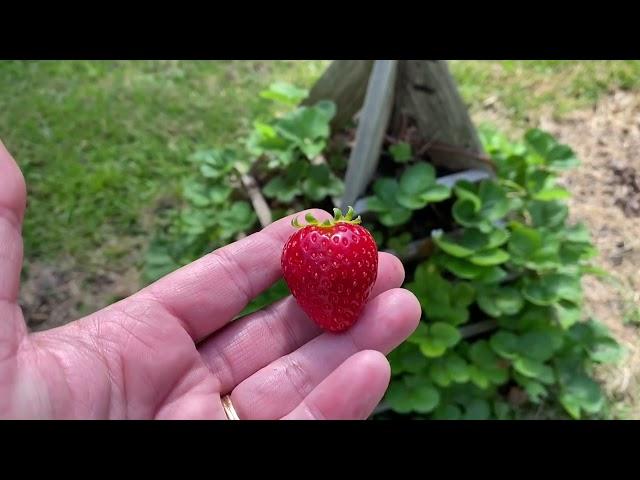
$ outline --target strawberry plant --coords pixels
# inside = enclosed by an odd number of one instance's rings
[[[433,195],[432,176],[411,190],[415,199],[427,198],[445,219],[443,228],[423,227],[411,218],[412,214],[391,215],[391,211],[418,214],[425,205],[409,202],[399,187],[385,190],[385,210],[380,207],[381,179],[374,182],[367,206],[374,215],[366,215],[373,229],[411,231],[413,238],[425,236],[434,244],[428,257],[407,262],[407,288],[414,292],[423,307],[423,320],[409,340],[389,355],[394,376],[384,403],[396,414],[405,414],[420,418],[447,419],[521,418],[533,407],[555,408],[572,418],[605,416],[606,401],[591,372],[595,364],[618,361],[623,351],[601,323],[586,317],[582,307],[581,277],[593,271],[588,262],[597,253],[583,224],[569,224],[566,202],[569,192],[558,184],[558,172],[579,164],[571,149],[543,131],[531,129],[520,143],[515,143],[493,131],[483,130],[483,142],[496,166],[497,176],[474,182],[458,179],[449,195]],[[416,162],[405,169],[400,178],[421,164]],[[390,240],[387,247],[396,247]]]
[[[270,202],[271,215],[276,219],[305,208],[316,206],[327,208],[333,205],[332,197],[341,194],[343,187],[342,177],[347,164],[341,158],[343,151],[341,146],[330,146],[330,122],[335,114],[335,106],[330,101],[321,101],[311,106],[296,106],[307,95],[307,91],[284,83],[275,83],[259,95],[267,101],[273,102],[275,113],[267,118],[256,119],[251,130],[235,144],[203,148],[194,152],[189,159],[193,166],[193,175],[185,179],[179,206],[161,214],[158,228],[146,254],[144,269],[145,281],[150,282],[203,255],[240,237],[257,231],[260,226],[242,180],[242,175],[251,174],[261,186],[262,195]],[[242,314],[249,313],[290,293],[285,282],[279,282],[252,302]]]

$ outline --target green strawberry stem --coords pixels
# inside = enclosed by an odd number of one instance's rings
[[[340,223],[357,224],[361,224],[361,217],[359,216],[354,219],[355,211],[350,205],[346,214],[344,216],[340,209],[336,208],[333,209],[334,217],[321,222],[314,217],[310,212],[305,215],[305,220],[307,221],[307,225],[311,225],[328,228]],[[296,216],[291,223],[295,228],[301,228],[305,226],[300,224]]]

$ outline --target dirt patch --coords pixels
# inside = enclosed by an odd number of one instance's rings
[[[612,165],[613,178],[611,184],[613,190],[613,194],[615,199],[614,204],[620,208],[627,217],[640,217],[640,171],[636,170],[634,167],[622,164],[623,165]]]
[[[60,326],[94,312],[118,300],[131,295],[139,289],[139,275],[136,268],[129,268],[123,271],[109,271],[103,268],[90,272],[67,259],[54,265],[40,262],[28,262],[25,266],[26,275],[21,288],[20,301],[28,327],[32,331],[45,330]]]

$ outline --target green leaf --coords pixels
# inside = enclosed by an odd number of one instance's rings
[[[461,225],[467,227],[475,227],[483,232],[487,232],[491,230],[491,224],[478,213],[472,201],[465,199],[459,199],[454,204],[452,208],[452,214],[456,222]]]
[[[472,383],[478,387],[482,389],[486,389],[489,387],[490,383],[489,379],[485,372],[475,365],[470,365],[469,370],[469,377]]]
[[[525,140],[530,147],[543,158],[546,158],[548,153],[558,142],[548,133],[536,128],[528,130],[525,134]]]
[[[335,105],[329,101],[322,101],[312,107],[303,106],[298,108],[277,121],[275,125],[275,128],[279,135],[292,142],[301,149],[310,160],[321,152],[325,145],[325,140],[329,137],[330,131],[329,123],[335,114]]]
[[[561,404],[569,414],[573,418],[577,420],[581,419],[581,412],[580,403],[578,399],[573,396],[569,394],[562,394],[558,397]]]
[[[486,243],[482,248],[491,249],[496,248],[501,246],[506,243],[510,235],[508,231],[500,228],[496,228],[489,233]]]
[[[407,284],[407,288],[415,294],[421,305],[427,319],[434,322],[445,322],[455,325],[465,323],[468,319],[468,306],[473,302],[474,290],[470,285],[464,282],[450,282],[442,278],[436,266],[430,262],[424,262],[415,269],[414,281]]]
[[[449,378],[457,383],[466,383],[469,379],[469,367],[466,361],[460,356],[454,353],[452,353],[443,358],[443,360],[445,363],[445,368]]]
[[[520,293],[516,288],[508,286],[479,286],[477,289],[477,299],[478,305],[484,312],[493,317],[498,317],[504,315],[513,315],[517,313],[522,309],[524,302]]]
[[[443,254],[437,254],[434,258],[436,262],[444,268],[460,278],[468,280],[472,280],[483,274],[486,274],[491,267],[485,267],[473,264],[464,259],[453,257]]]
[[[534,196],[549,189],[554,187],[556,177],[550,172],[536,168],[529,168],[526,174],[526,188],[529,193]]]
[[[562,300],[552,305],[553,306],[555,317],[562,328],[567,329],[569,328],[580,320],[582,312],[579,306],[566,300]]]
[[[452,208],[452,215],[458,224],[468,227],[475,227],[485,233],[489,233],[494,228],[493,223],[506,215],[509,211],[515,205],[510,202],[503,188],[497,182],[490,180],[482,180],[477,187],[477,194],[474,186],[469,185],[468,182],[458,182],[454,188],[458,199],[454,204]]]
[[[494,249],[486,250],[476,253],[469,257],[469,261],[475,265],[484,266],[490,266],[502,264],[508,260],[510,256],[506,251],[499,248]]]
[[[533,200],[528,203],[527,207],[532,219],[534,227],[543,227],[551,229],[559,226],[563,224],[568,215],[568,207],[563,203],[556,201],[547,201]]]
[[[489,341],[491,347],[496,353],[504,358],[511,360],[515,359],[518,355],[519,351],[519,340],[517,336],[510,332],[502,330],[494,334]]]
[[[430,327],[430,336],[436,339],[441,342],[449,348],[454,346],[460,341],[461,337],[459,330],[455,327],[449,324],[442,322],[434,322]]]
[[[589,356],[594,362],[601,363],[618,363],[623,356],[624,350],[616,340],[612,338],[603,338],[598,340],[595,344],[589,351]]]
[[[420,199],[424,202],[429,203],[434,203],[442,201],[450,197],[451,191],[449,187],[445,185],[436,183],[427,189],[420,195]]]
[[[583,223],[579,223],[574,225],[567,227],[564,232],[565,236],[565,240],[572,242],[585,243],[591,243],[591,237],[588,229]]]
[[[321,164],[317,165],[311,165],[308,170],[308,175],[303,184],[303,190],[307,197],[314,201],[320,201],[330,196],[336,196],[341,194],[344,186],[343,182],[332,173],[327,164]]]
[[[473,254],[475,250],[481,246],[482,234],[479,230],[473,229],[465,229],[463,238],[457,238],[452,234],[443,235],[441,231],[437,230],[432,232],[432,237],[435,243],[445,252],[454,257],[463,258]],[[474,239],[477,246],[473,247]]]
[[[399,190],[396,197],[399,204],[403,207],[414,210],[424,208],[428,202],[439,201],[448,197],[450,193],[448,187],[435,184],[435,170],[430,164],[422,162],[411,166],[404,171],[400,179]]]
[[[479,195],[482,203],[482,207],[480,213],[490,221],[494,221],[503,218],[508,212],[510,206],[504,189],[496,182],[492,180],[482,180],[479,185]]]
[[[530,401],[536,404],[540,403],[542,399],[546,397],[548,393],[547,388],[541,383],[531,378],[529,378],[516,372],[514,374],[514,378],[519,385],[522,386],[527,394]]]
[[[531,278],[526,281],[522,291],[523,296],[529,301],[537,305],[550,305],[558,300],[563,299],[576,303],[580,303],[582,294],[579,278],[565,274],[548,274],[535,278]]]
[[[399,187],[398,183],[395,179],[389,178],[380,178],[374,183],[373,189],[375,196],[366,198],[367,206],[372,212],[378,213],[378,219],[384,226],[391,227],[399,225],[407,222],[410,218],[412,214],[411,210],[404,208],[397,203],[396,198]]]
[[[434,358],[442,356],[448,348],[455,346],[461,338],[458,329],[451,325],[441,322],[436,322],[428,325],[421,324],[411,336],[408,341],[418,344],[421,352],[427,357]]]
[[[415,409],[414,399],[406,385],[404,379],[391,382],[385,396],[386,401],[393,411],[403,414],[409,413]]]
[[[437,389],[430,383],[420,376],[410,375],[405,377],[400,381],[396,381],[392,382],[386,394],[386,400],[393,410],[399,413],[408,413],[412,411],[425,414],[434,410],[438,405],[440,401],[440,395]]]
[[[482,367],[488,368],[492,368],[496,366],[499,359],[490,348],[489,343],[485,340],[481,340],[474,343],[469,350],[469,356],[473,363]]]
[[[269,198],[276,198],[282,202],[288,203],[292,201],[294,197],[300,194],[301,192],[298,186],[287,182],[286,178],[282,177],[274,177],[264,186],[262,191],[265,196]]]
[[[284,82],[276,82],[271,84],[267,90],[260,92],[260,97],[280,102],[289,105],[297,105],[309,95],[307,90],[299,88]]]
[[[555,138],[548,133],[537,129],[531,129],[525,135],[525,139],[531,148],[542,158],[549,167],[559,170],[563,170],[577,166],[579,162],[571,148],[566,145],[559,144]]]
[[[227,239],[238,233],[247,231],[255,224],[257,217],[250,204],[244,201],[237,201],[228,209],[221,210],[218,214],[218,221],[223,239]]]
[[[564,200],[568,199],[571,195],[569,191],[563,188],[559,187],[555,187],[553,188],[545,189],[535,194],[533,197],[536,200],[548,201],[559,200]]]
[[[416,345],[406,342],[404,342],[391,352],[387,356],[392,368],[392,373],[395,375],[407,372],[410,373],[418,373],[424,370],[428,365],[428,361]]]
[[[605,406],[605,399],[598,383],[584,374],[579,374],[571,377],[562,383],[562,388],[560,396],[561,403],[574,418],[579,418],[579,412],[583,410],[588,413],[594,414],[599,412]],[[578,411],[578,416],[574,415]]]
[[[212,203],[216,205],[220,205],[226,201],[230,195],[232,191],[231,187],[227,185],[218,185],[213,185],[208,188],[208,195]]]
[[[430,364],[429,370],[429,374],[432,381],[437,385],[441,387],[448,387],[451,383],[451,379],[446,369],[446,365],[437,359]]]
[[[508,403],[501,401],[495,401],[493,407],[495,415],[498,420],[508,420],[512,419],[512,415],[511,408]]]
[[[211,202],[211,198],[207,194],[207,189],[206,185],[195,180],[191,180],[185,183],[183,191],[184,198],[192,204],[197,207],[204,207],[208,206]]]
[[[485,284],[490,285],[499,283],[507,277],[506,271],[499,267],[495,266],[486,269],[481,273],[473,278],[474,282],[478,284]]]
[[[389,151],[395,161],[399,163],[405,163],[411,160],[413,156],[412,153],[411,147],[408,143],[404,142],[400,142],[391,146]]]
[[[447,351],[447,347],[444,343],[439,340],[435,338],[428,338],[421,342],[419,346],[420,350],[425,357],[432,358],[436,358],[441,356]]]
[[[580,163],[572,149],[566,145],[555,145],[547,155],[548,165],[556,170],[565,170],[579,166]]]
[[[490,384],[500,385],[504,383],[508,380],[508,371],[506,366],[502,365],[502,361],[493,351],[486,340],[480,340],[473,343],[468,352],[469,357],[473,364],[469,368],[470,379],[479,387],[485,389]]]
[[[543,245],[542,238],[539,231],[516,222],[511,222],[511,234],[508,245],[508,249],[512,256],[516,258],[527,259],[531,253],[540,249]]]
[[[532,359],[524,357],[519,357],[512,363],[515,370],[526,377],[533,378],[547,384],[552,384],[555,380],[552,368],[542,363]]]
[[[279,175],[272,178],[263,188],[263,194],[269,198],[277,198],[280,202],[289,203],[298,195],[302,194],[301,186],[301,182],[309,169],[309,165],[302,161],[298,161],[289,166],[284,175]]]
[[[465,180],[461,180],[456,183],[454,187],[454,191],[459,200],[463,201],[465,200],[471,203],[471,211],[475,213],[481,210],[482,202],[480,198],[477,194],[477,186]]]
[[[216,149],[200,150],[191,155],[190,160],[196,163],[200,164],[200,172],[203,177],[214,179],[218,179],[224,177],[232,170],[237,159],[237,152],[228,148]]]
[[[470,305],[473,301],[475,297],[475,291],[473,287],[469,284],[465,282],[458,282],[450,284],[450,295],[457,305],[461,305],[465,306]]]
[[[561,333],[556,330],[550,329],[536,331],[530,331],[520,336],[519,341],[519,350],[522,355],[529,358],[540,362],[544,362],[550,359],[561,347],[563,342]]]
[[[588,321],[574,325],[569,331],[570,338],[587,352],[592,361],[600,363],[617,363],[621,358],[625,351],[612,336],[607,328],[600,322],[593,320]]]
[[[433,420],[458,420],[462,417],[462,413],[460,409],[457,405],[449,403],[450,404],[440,405],[433,414]]]
[[[467,420],[487,420],[490,416],[490,407],[487,401],[480,398],[476,398],[465,404],[465,412],[462,419]]]

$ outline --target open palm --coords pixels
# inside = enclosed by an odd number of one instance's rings
[[[405,276],[401,263],[394,257],[381,252],[377,282],[359,323],[343,334],[322,333],[289,297],[246,317],[232,321],[249,301],[280,278],[280,251],[291,231],[290,217],[274,223],[262,231],[213,252],[127,298],[85,318],[56,329],[29,334],[17,301],[22,257],[21,225],[25,207],[25,186],[21,172],[0,141],[0,418],[61,418],[226,419],[220,396],[229,393],[240,419],[360,419],[369,416],[389,385],[390,368],[384,355],[401,343],[416,328],[421,310],[413,294],[399,288]],[[312,211],[317,218],[330,217],[326,212]]]

